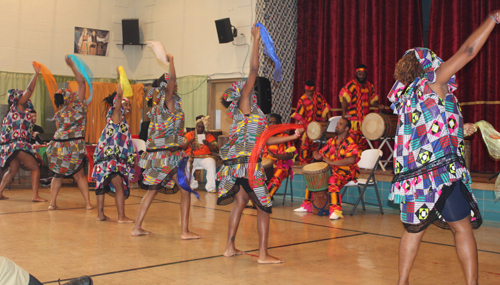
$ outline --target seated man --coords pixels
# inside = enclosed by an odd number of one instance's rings
[[[40,138],[39,134],[44,132],[42,127],[38,125],[36,125],[37,117],[37,112],[33,109],[29,111],[32,119],[32,127],[33,125],[32,133],[32,137],[30,143],[33,144],[44,144],[43,140]]]
[[[207,182],[205,187],[208,193],[216,193],[215,181],[216,175],[216,163],[212,153],[218,153],[218,147],[217,142],[212,134],[205,132],[205,130],[208,126],[208,122],[209,116],[198,116],[196,119],[196,129],[185,134],[184,138],[184,142],[182,146],[183,149],[190,157],[188,168],[191,172],[192,177],[190,187],[194,189],[198,188],[198,182],[194,178],[194,173],[197,167],[201,167],[206,170],[207,174],[206,178]],[[205,137],[202,141],[200,144],[197,137],[202,135]]]
[[[357,164],[360,158],[361,153],[353,138],[348,134],[351,127],[351,122],[345,118],[341,118],[337,124],[335,131],[338,136],[329,139],[325,146],[319,152],[314,152],[313,156],[317,160],[322,160],[330,165],[332,173],[328,180],[328,191],[330,194],[330,219],[336,220],[342,217],[341,198],[340,191],[348,182],[357,178],[359,174],[359,168]],[[312,212],[312,193],[306,188],[305,200],[300,208],[295,209],[296,212]]]
[[[284,179],[287,178],[291,171],[291,167],[293,164],[293,158],[296,156],[297,152],[293,142],[292,141],[276,145],[266,145],[262,154],[261,158],[269,158],[273,160],[274,174],[272,177],[267,177],[268,182],[267,184],[267,188],[271,197],[273,197],[274,193],[279,189]],[[282,117],[278,114],[271,114],[268,122],[268,126],[271,126],[282,123]],[[289,136],[285,133],[281,133],[274,136],[278,137],[284,137]]]

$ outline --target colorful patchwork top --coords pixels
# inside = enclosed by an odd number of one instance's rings
[[[338,135],[334,137],[329,139],[325,146],[321,148],[319,152],[322,156],[327,158],[333,161],[337,161],[352,157],[356,158],[354,163],[349,165],[341,166],[336,166],[330,165],[332,172],[336,172],[340,174],[346,175],[350,174],[355,173],[359,174],[359,168],[357,163],[360,159],[361,153],[359,150],[357,145],[352,137],[348,136],[341,140],[338,139]]]
[[[184,138],[183,143],[187,143],[190,139],[195,139],[192,146],[191,145],[185,150],[186,154],[191,155],[192,151],[195,158],[208,157],[212,156],[212,153],[210,149],[207,145],[203,144],[199,144],[197,140],[197,136],[196,131],[191,131],[185,134]],[[205,138],[208,142],[209,144],[213,145],[218,146],[217,142],[215,138],[212,134],[205,132]]]
[[[291,117],[297,120],[301,124],[305,127],[312,121],[322,122],[328,120],[328,114],[331,108],[322,95],[318,92],[314,92],[312,100],[307,97],[307,95],[302,95],[297,104],[297,108],[295,113],[293,113]]]
[[[73,104],[73,108],[67,111],[59,110],[54,116],[54,120],[58,122],[59,126],[54,136],[54,140],[64,140],[78,138],[84,138],[85,134],[86,126],[86,115],[88,110],[88,106],[77,99],[72,102]]]
[[[355,79],[346,84],[341,90],[339,94],[340,103],[345,98],[348,105],[346,116],[352,121],[358,121],[362,122],[364,118],[370,111],[370,106],[373,102],[378,101],[379,97],[375,90],[374,85],[367,81],[363,84],[361,84]]]
[[[134,156],[134,150],[129,126],[123,114],[123,106],[121,111],[122,115],[122,121],[118,123],[113,122],[112,115],[115,108],[113,105],[107,113],[107,124],[101,135],[94,153],[94,163],[97,164],[104,161],[108,161],[112,160],[128,166],[129,168],[127,173],[133,178],[134,167],[133,169],[135,159]]]
[[[21,98],[24,93],[24,91],[16,89],[12,89],[8,91],[11,106],[9,111],[2,121],[2,131],[0,137],[0,167],[3,167],[9,156],[16,150],[22,150],[33,154],[33,149],[30,142],[32,129],[33,126],[30,111],[32,108],[31,102],[29,100],[25,111],[21,112],[17,107],[17,101]]]
[[[175,102],[175,110],[173,114],[168,108],[164,106],[164,95],[158,104],[147,114],[150,119],[150,123],[148,131],[148,139],[146,145],[148,150],[152,150],[163,149],[173,147],[178,147],[182,144],[184,131],[184,124],[185,116],[181,106],[181,99],[177,94],[173,94],[173,98]]]
[[[457,99],[452,93],[457,87],[454,74],[448,82],[448,93],[443,101],[436,93],[434,93],[427,83],[435,82],[435,71],[443,61],[428,49],[417,48],[408,52],[415,52],[424,69],[430,69],[423,78],[418,78],[407,86],[397,81],[388,95],[389,100],[393,103],[391,107],[399,117],[394,150],[394,169],[395,175],[391,189],[390,200],[400,203],[418,198],[418,196],[439,196],[443,186],[461,180],[470,189],[470,175],[465,166],[464,155],[463,120],[460,108]]]

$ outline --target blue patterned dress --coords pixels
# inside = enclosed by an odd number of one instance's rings
[[[114,106],[108,111],[107,118],[107,124],[102,133],[94,153],[94,167],[92,175],[92,179],[96,181],[96,195],[101,195],[107,193],[113,196],[115,189],[111,183],[111,179],[117,175],[121,175],[122,179],[125,197],[128,198],[129,194],[129,180],[133,179],[134,173],[134,150],[128,123],[123,115],[124,111],[123,106],[121,110],[122,114],[122,121],[118,123],[113,122],[112,115],[115,107]]]

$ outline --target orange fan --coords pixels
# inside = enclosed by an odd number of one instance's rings
[[[281,133],[288,130],[294,130],[304,128],[303,125],[297,124],[280,124],[278,125],[274,125],[263,131],[261,135],[257,140],[252,151],[249,162],[248,171],[248,177],[250,186],[253,190],[254,186],[254,183],[256,167],[259,158],[261,154],[263,149],[269,138],[276,134]]]
[[[42,64],[35,61],[33,61],[33,66],[35,69],[39,69],[39,70],[42,75],[47,86],[47,87],[54,109],[56,109],[54,101],[54,94],[56,93],[57,89],[57,84],[55,79],[49,69]]]

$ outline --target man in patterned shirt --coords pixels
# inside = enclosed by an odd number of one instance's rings
[[[361,131],[361,125],[365,116],[370,112],[370,106],[376,107],[380,109],[384,109],[384,105],[378,102],[379,98],[378,94],[375,91],[374,85],[366,80],[368,74],[367,67],[363,64],[361,64],[356,67],[356,79],[349,81],[341,90],[339,94],[339,98],[342,105],[342,116],[348,118],[351,122],[352,127],[351,132],[356,142],[362,149],[366,149],[366,142]]]
[[[306,130],[308,125],[311,121],[323,122],[328,122],[330,107],[323,96],[319,92],[315,91],[315,82],[309,79],[305,84],[305,94],[301,96],[297,104],[296,112],[291,115],[298,123],[303,125]],[[304,132],[301,142],[299,160],[301,164],[311,163],[313,160],[311,153],[317,148],[317,144],[308,138],[306,132]]]
[[[343,218],[342,214],[340,190],[350,181],[356,179],[359,174],[359,168],[357,164],[360,158],[361,152],[351,136],[349,134],[351,122],[345,118],[341,118],[337,124],[335,131],[338,135],[328,140],[325,146],[319,152],[314,152],[313,156],[317,160],[323,161],[329,164],[331,168],[331,175],[328,180],[328,191],[330,195],[330,219],[334,220]],[[301,207],[293,210],[297,212],[312,212],[312,196],[310,191],[306,189],[305,199]]]

